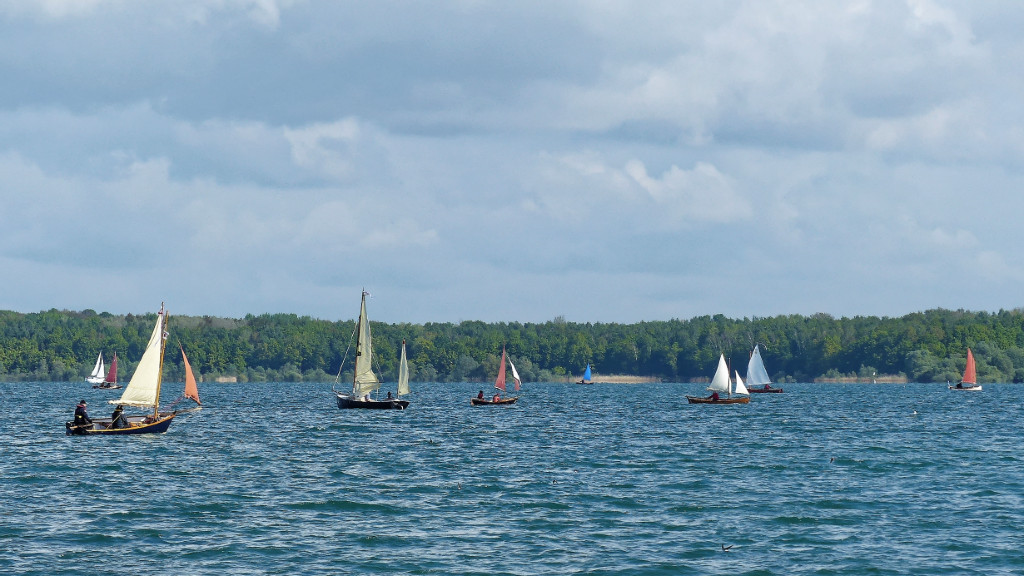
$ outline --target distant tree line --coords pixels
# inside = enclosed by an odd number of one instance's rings
[[[390,381],[395,378],[401,341],[405,339],[414,381],[489,381],[495,377],[503,345],[525,381],[556,381],[579,375],[589,362],[597,374],[623,374],[658,377],[669,382],[709,379],[721,352],[743,373],[753,344],[759,344],[770,375],[777,381],[811,381],[816,377],[894,374],[919,382],[957,381],[961,376],[968,346],[974,350],[979,380],[986,382],[1024,382],[1024,311],[1016,310],[993,313],[937,309],[896,318],[872,317],[835,318],[826,314],[729,319],[721,315],[631,324],[566,322],[561,317],[544,323],[491,323],[477,322],[409,324],[371,323],[377,372]],[[171,315],[165,365],[166,380],[182,380],[184,371],[178,344],[184,348],[198,377],[234,376],[240,381],[350,381],[354,351],[354,320],[333,322],[288,314],[266,314],[236,319]],[[27,314],[0,310],[0,380],[72,381],[85,378],[101,350],[107,359],[117,352],[121,381],[129,378],[143,352],[156,317],[154,313],[142,316],[53,310]]]

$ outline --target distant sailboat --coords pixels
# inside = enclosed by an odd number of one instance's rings
[[[755,345],[748,364],[747,371],[747,387],[750,393],[783,393],[783,388],[773,388],[760,354],[758,345]]]
[[[130,416],[124,419],[123,424],[109,418],[93,419],[92,426],[75,426],[73,422],[66,422],[66,434],[71,435],[127,435],[166,432],[177,413],[159,413],[159,402],[162,379],[162,369],[164,357],[164,346],[167,336],[167,315],[162,305],[149,341],[133,375],[120,398],[109,402],[121,406],[132,406],[153,409],[152,415],[142,416]]]
[[[121,385],[117,383],[117,356],[115,351],[114,356],[104,379],[101,384],[94,385],[93,388],[102,389],[122,389]]]
[[[88,377],[86,377],[86,382],[92,384],[97,385],[103,383],[105,376],[105,367],[102,352],[100,352],[93,369]]]
[[[975,362],[971,349],[967,349],[967,359],[964,373],[962,379],[955,386],[948,385],[949,389],[953,390],[976,391],[982,391],[982,386],[977,384],[977,380]]]
[[[190,363],[184,351],[183,347],[179,342],[179,348],[181,352],[184,367],[185,377],[185,384],[182,396],[170,404],[171,408],[186,400],[192,400],[196,406],[183,410],[176,410],[177,413],[191,412],[202,408],[202,404],[199,396],[197,382]]]
[[[352,393],[347,393],[334,390],[336,396],[339,409],[404,409],[408,407],[410,401],[390,398],[383,400],[375,400],[370,398],[370,393],[375,392],[380,388],[381,383],[372,369],[372,339],[369,322],[366,311],[366,298],[368,294],[364,289],[362,293],[360,313],[356,333],[356,354],[355,358]],[[408,393],[408,368],[406,363],[405,369],[406,373],[405,392],[399,383],[399,396],[404,393]],[[400,366],[400,379],[402,370]]]
[[[585,370],[581,380],[576,383],[580,384],[589,385],[594,383],[591,381],[592,377],[591,367],[589,363],[588,363]]]
[[[720,358],[716,372],[711,383],[707,389],[713,392],[712,396],[704,397],[686,396],[689,403],[730,404],[749,403],[749,396],[741,396],[733,397],[733,393],[740,394],[748,394],[747,390],[744,385],[737,372],[737,380],[735,390],[731,385],[728,366],[722,353]],[[725,393],[727,396],[723,399],[718,393]]]
[[[518,400],[518,396],[509,398],[501,398],[500,393],[506,392],[506,350],[503,348],[498,375],[493,388],[501,392],[496,393],[493,398],[489,400],[483,397],[482,390],[479,395],[471,400],[471,405],[498,405],[513,404]],[[521,380],[511,360],[508,360],[512,370],[514,381],[514,391],[520,390],[521,384]]]

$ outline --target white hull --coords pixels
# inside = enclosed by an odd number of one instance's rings
[[[982,385],[976,385],[959,387],[952,385],[948,385],[949,390],[966,391],[982,391]]]
[[[102,376],[90,376],[86,378],[86,382],[90,384],[99,384],[103,383],[105,378]]]

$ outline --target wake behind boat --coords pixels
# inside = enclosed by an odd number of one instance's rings
[[[758,345],[755,345],[748,364],[747,371],[747,380],[746,384],[747,390],[751,393],[783,393],[783,388],[773,388],[760,354]]]
[[[975,362],[971,349],[967,349],[967,360],[962,380],[955,385],[948,385],[949,390],[976,391],[982,391],[982,386],[977,384],[977,380]]]
[[[355,363],[352,392],[347,393],[334,390],[339,409],[396,409],[403,410],[408,407],[409,401],[400,399],[402,395],[409,393],[409,373],[404,340],[402,347],[402,353],[399,370],[398,398],[392,398],[390,392],[385,400],[371,399],[370,394],[380,389],[381,383],[372,369],[372,338],[365,304],[367,293],[364,289],[362,293],[360,313],[357,327]],[[341,372],[339,368],[339,379]]]
[[[733,397],[732,394],[749,394],[737,371],[736,376],[735,389],[731,386],[728,366],[722,354],[720,358],[716,372],[707,390],[712,390],[712,395],[707,397],[686,396],[688,403],[695,404],[744,404],[749,403],[749,396],[741,396]],[[719,392],[727,394],[726,398],[720,397]]]
[[[503,405],[513,404],[518,400],[518,396],[507,398],[502,398],[501,393],[506,391],[506,351],[503,347],[502,355],[497,378],[495,382],[494,387],[497,391],[490,400],[486,399],[482,390],[476,398],[471,398],[471,406]],[[514,391],[519,391],[521,387],[521,380],[511,359],[508,359],[508,363],[511,367],[514,380]]]

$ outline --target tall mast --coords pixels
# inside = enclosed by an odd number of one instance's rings
[[[167,314],[164,308],[164,304],[162,301],[160,310],[161,322],[161,332],[160,336],[161,340],[160,365],[157,376],[156,396],[154,404],[154,419],[159,419],[159,407],[160,393],[162,381],[162,368],[164,361],[164,357],[165,345],[167,337]]]

